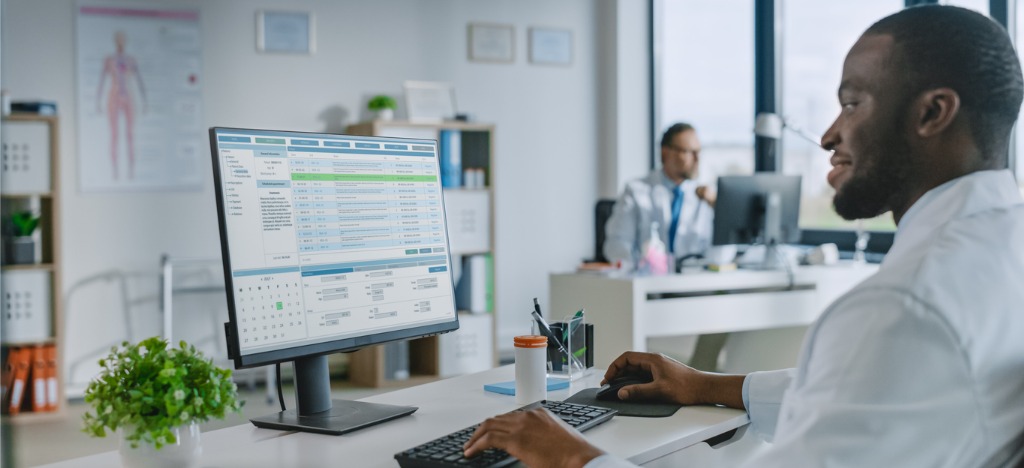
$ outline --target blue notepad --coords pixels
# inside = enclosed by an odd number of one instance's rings
[[[515,381],[508,381],[484,385],[484,390],[507,395],[515,395]],[[547,390],[551,391],[569,388],[569,382],[567,379],[549,378],[547,380]]]

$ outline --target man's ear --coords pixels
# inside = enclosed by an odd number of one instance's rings
[[[950,126],[959,114],[960,104],[960,98],[957,92],[950,88],[938,88],[926,91],[919,96],[915,102],[915,131],[919,137],[926,138],[938,135]]]

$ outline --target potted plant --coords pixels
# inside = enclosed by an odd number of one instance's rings
[[[12,239],[8,247],[10,254],[10,263],[15,264],[28,264],[35,263],[35,242],[32,236],[39,224],[40,220],[39,216],[34,215],[31,211],[21,211],[11,214],[11,221],[14,230]]]
[[[368,103],[368,108],[372,111],[376,112],[377,119],[384,120],[392,120],[394,116],[394,111],[397,107],[397,103],[395,99],[386,95],[377,95],[370,99]]]
[[[231,370],[216,367],[211,360],[183,341],[175,349],[160,337],[153,337],[133,345],[123,342],[120,348],[114,346],[106,358],[100,360],[101,373],[88,384],[84,400],[91,405],[92,412],[85,412],[83,432],[95,437],[106,437],[106,429],[121,432],[121,462],[125,467],[196,466],[201,452],[198,423],[214,418],[222,419],[228,411],[239,413],[242,404],[237,398],[237,387],[231,378]]]

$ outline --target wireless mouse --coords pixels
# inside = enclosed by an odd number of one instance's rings
[[[632,385],[650,383],[653,379],[650,375],[634,374],[630,374],[614,378],[601,387],[596,394],[597,400],[610,401],[620,401],[618,397],[618,392],[622,387]]]

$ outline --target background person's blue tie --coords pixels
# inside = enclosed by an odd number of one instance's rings
[[[675,238],[677,232],[683,199],[683,189],[681,184],[674,189],[674,196],[672,204],[672,217],[669,230],[668,242],[668,248],[669,252],[674,253]]]

